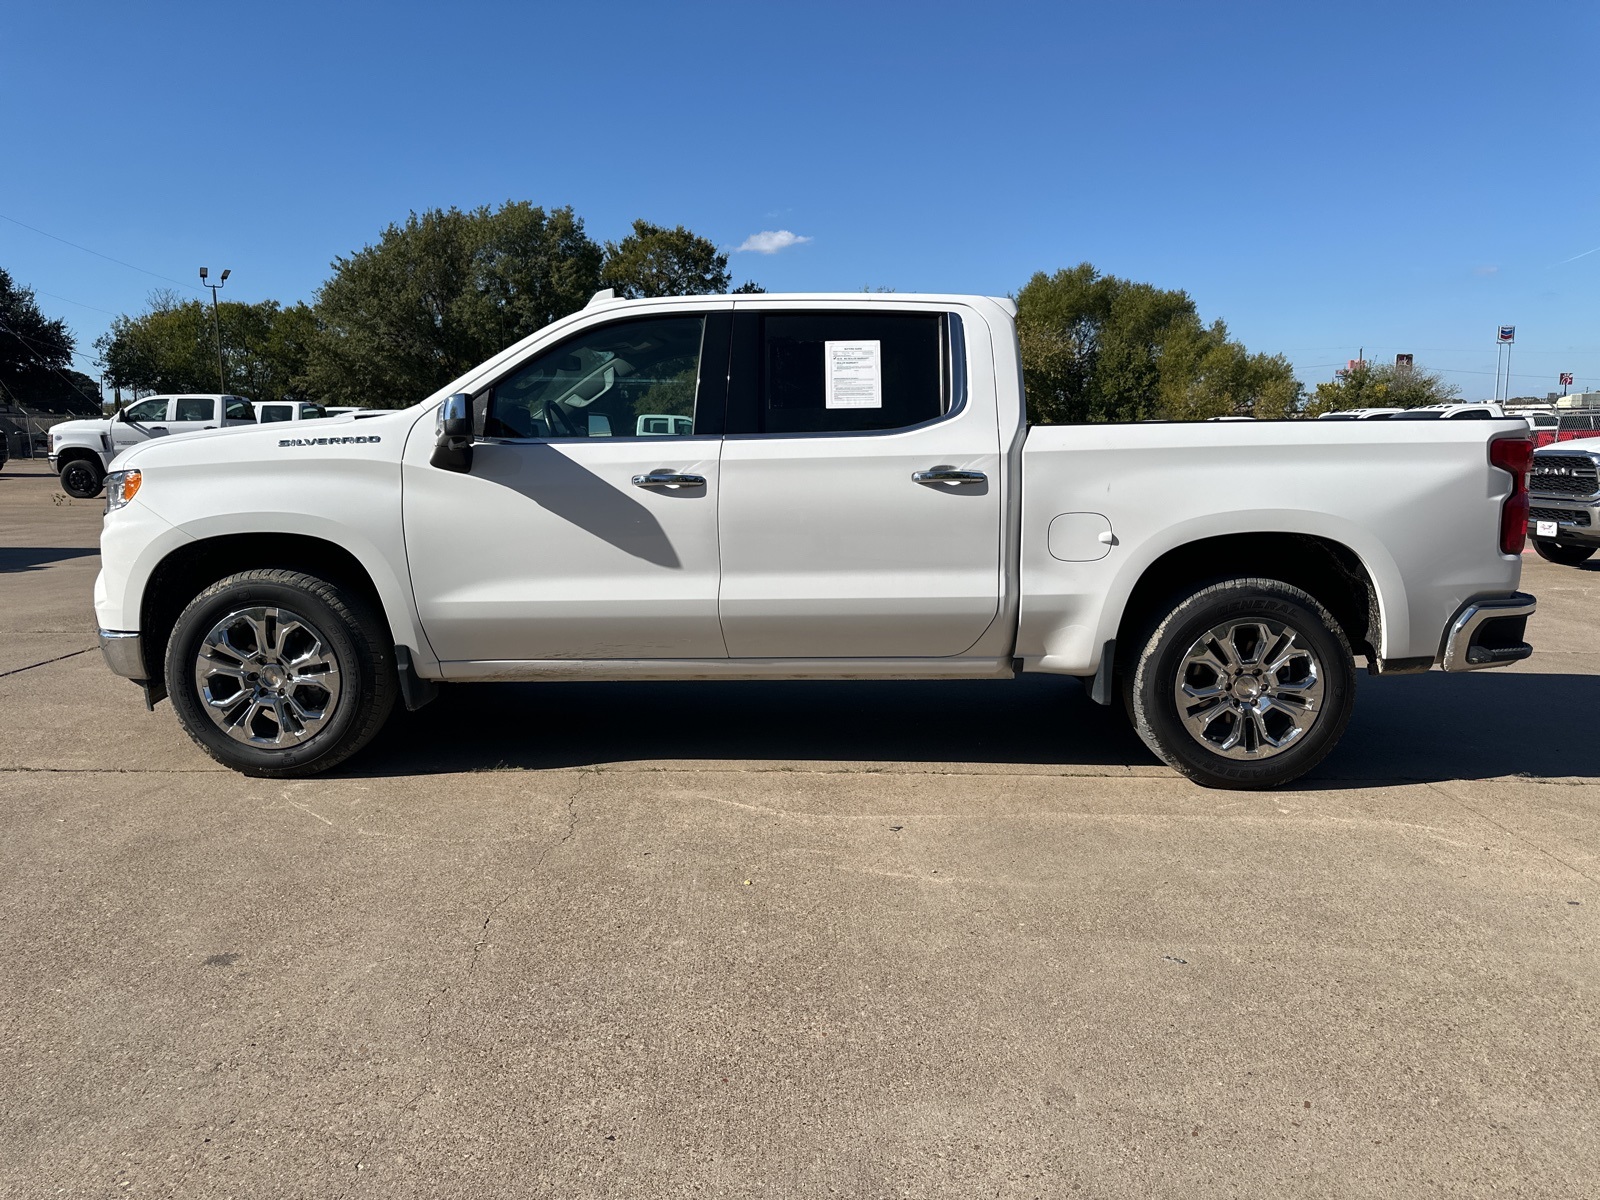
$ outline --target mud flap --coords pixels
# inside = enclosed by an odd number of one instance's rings
[[[404,646],[395,646],[395,658],[397,674],[402,700],[408,711],[417,711],[437,697],[439,689],[436,682],[420,678],[415,672],[410,649]]]

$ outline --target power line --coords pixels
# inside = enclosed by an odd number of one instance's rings
[[[105,404],[103,396],[92,398],[82,391],[69,377],[45,360],[45,353],[27,339],[4,322],[0,320],[0,330],[11,335],[41,358],[42,365],[55,374],[74,392],[88,402],[98,406]],[[77,351],[72,351],[73,355],[77,355]]]
[[[70,298],[36,289],[31,289],[38,295],[45,296],[80,307],[115,317],[123,315],[77,301]]]
[[[193,291],[200,291],[193,285],[143,268],[63,238],[0,213],[0,218],[38,234],[135,271]]]

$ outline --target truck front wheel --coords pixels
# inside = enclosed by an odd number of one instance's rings
[[[1140,737],[1163,761],[1204,786],[1242,789],[1272,788],[1296,779],[1320,762],[1338,741],[1348,723],[1355,696],[1352,652],[1341,629],[1325,608],[1306,592],[1280,581],[1253,578],[1228,580],[1208,586],[1177,603],[1147,633],[1131,671],[1124,672],[1124,697]]]
[[[391,711],[398,689],[394,655],[382,623],[358,594],[305,574],[277,568],[234,574],[206,588],[179,616],[168,644],[165,667],[167,689],[183,728],[215,760],[251,776],[301,777],[324,771],[354,754],[375,736]]]
[[[71,497],[90,500],[99,494],[103,486],[104,474],[97,463],[87,458],[78,458],[70,461],[61,467],[59,476],[62,488]]]

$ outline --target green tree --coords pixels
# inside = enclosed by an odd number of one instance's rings
[[[718,294],[727,293],[731,277],[728,271],[728,254],[717,250],[715,244],[680,225],[670,229],[635,219],[632,232],[619,243],[607,242],[601,276],[603,285],[615,289],[619,296],[628,298]]]
[[[294,381],[306,370],[309,340],[315,325],[310,308],[300,303],[284,308],[276,300],[257,303],[222,302],[215,317],[202,300],[183,300],[170,290],[152,294],[148,311],[138,316],[120,316],[95,344],[105,365],[106,381],[120,387],[157,392],[211,392],[219,386],[215,321],[220,321],[224,366],[224,391],[262,401],[307,398]]]
[[[1409,408],[1456,401],[1460,396],[1459,388],[1443,379],[1438,373],[1421,368],[1360,362],[1352,368],[1339,372],[1334,381],[1317,384],[1306,413],[1313,417],[1325,412],[1374,407]]]
[[[60,413],[98,413],[100,390],[95,380],[71,368],[76,342],[62,319],[46,317],[38,307],[33,290],[16,284],[8,272],[0,268],[0,403],[15,403],[37,411]]]
[[[318,293],[306,367],[298,382],[323,403],[397,407],[414,403],[473,366],[551,322],[583,307],[598,288],[602,254],[570,207],[547,211],[525,202],[509,202],[497,210],[431,210],[385,230],[377,243],[333,262],[333,274]]]
[[[1204,419],[1217,416],[1283,417],[1296,413],[1303,391],[1284,358],[1251,353],[1230,337],[1223,321],[1204,326],[1188,293],[1102,275],[1088,262],[1051,274],[1037,273],[1017,296],[1018,323],[1030,421],[1041,424],[1120,421]]]
[[[757,282],[752,280],[747,280],[736,288],[732,289],[732,294],[762,294],[766,292],[765,288]]]

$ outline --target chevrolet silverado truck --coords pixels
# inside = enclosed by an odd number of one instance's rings
[[[220,762],[251,775],[298,777],[334,766],[370,741],[398,702],[417,709],[444,684],[487,680],[998,679],[1035,671],[1081,677],[1095,702],[1124,704],[1142,738],[1163,761],[1205,785],[1259,789],[1289,782],[1321,761],[1343,733],[1354,703],[1357,655],[1372,673],[1493,668],[1528,656],[1524,627],[1536,601],[1518,590],[1527,515],[1528,426],[1522,420],[1331,423],[1309,420],[1028,427],[1013,304],[976,296],[767,295],[619,301],[602,292],[588,307],[521,341],[407,410],[149,440],[120,454],[110,477],[95,604],[106,663],[144,688],[149,707],[167,696],[192,740]]]
[[[52,470],[58,474],[64,492],[76,498],[91,499],[100,493],[109,465],[119,453],[148,439],[198,431],[254,424],[258,418],[250,401],[242,397],[213,394],[151,396],[132,403],[107,419],[82,419],[58,423],[50,428],[48,458]]]
[[[1533,455],[1528,485],[1530,493],[1529,528],[1535,551],[1547,561],[1575,567],[1589,559],[1600,547],[1600,442],[1560,442],[1537,449]]]

